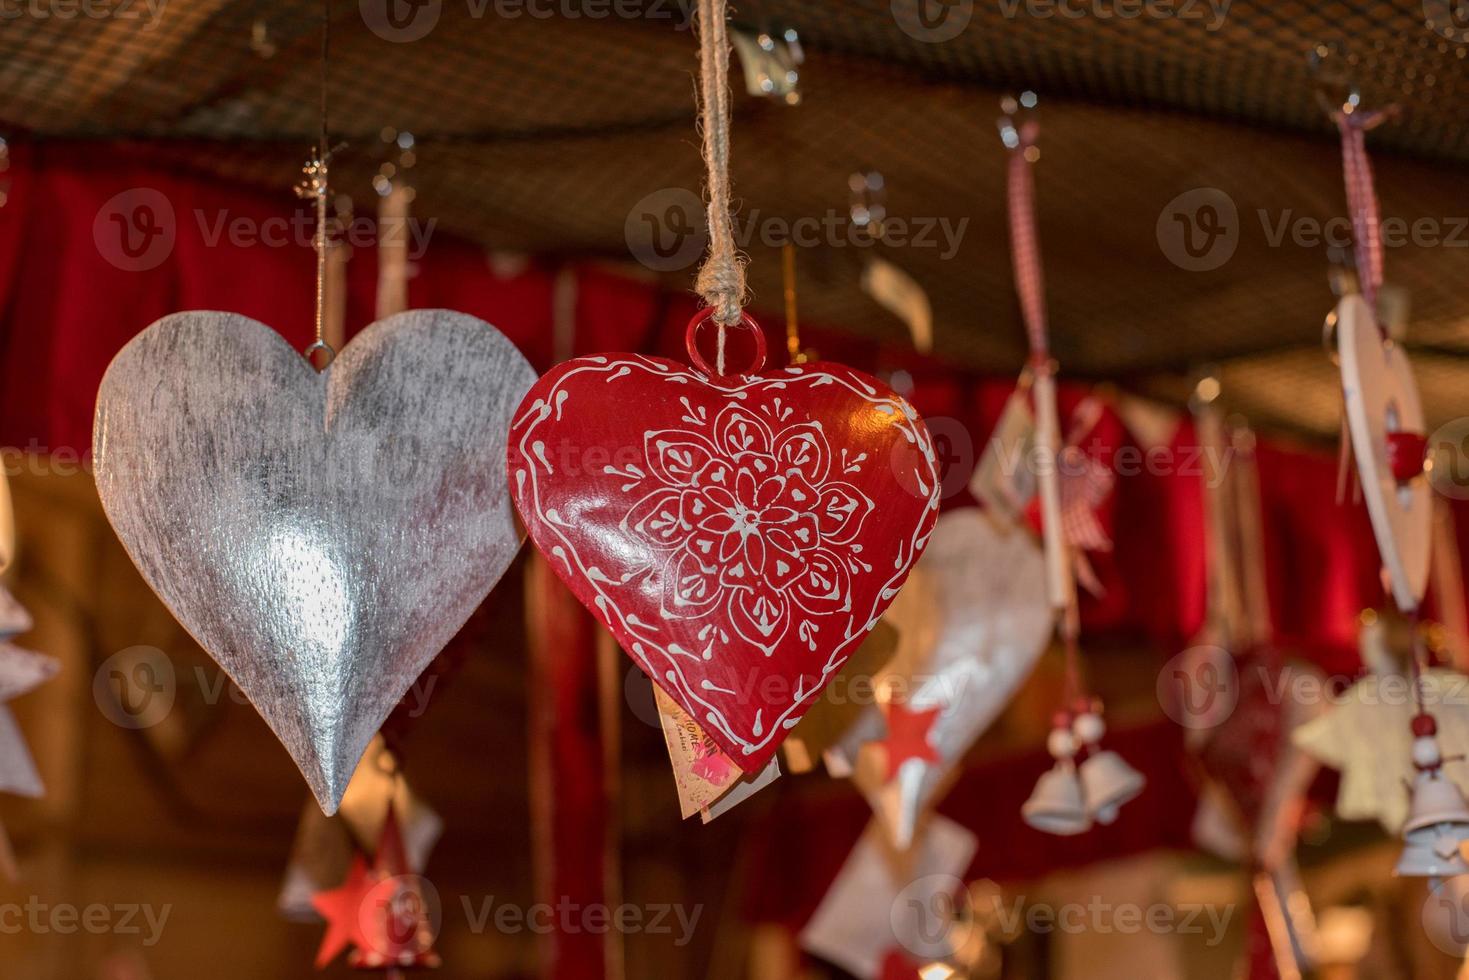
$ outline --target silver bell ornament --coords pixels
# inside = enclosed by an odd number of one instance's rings
[[[1089,830],[1092,825],[1092,816],[1087,807],[1083,784],[1074,761],[1077,745],[1069,724],[1059,722],[1047,738],[1048,749],[1056,761],[1052,768],[1040,776],[1032,793],[1020,810],[1026,824],[1039,831],[1060,836],[1072,836]]]
[[[1412,755],[1417,772],[1412,786],[1408,816],[1403,829],[1404,849],[1394,874],[1440,879],[1469,873],[1469,864],[1463,856],[1463,845],[1469,841],[1469,806],[1458,786],[1443,773],[1443,759],[1437,743],[1437,727],[1432,715],[1420,713],[1412,720],[1414,739]]]
[[[1073,724],[1073,731],[1077,740],[1090,751],[1079,767],[1079,774],[1088,811],[1096,822],[1108,826],[1116,820],[1121,807],[1141,794],[1146,784],[1145,778],[1114,751],[1095,749],[1105,733],[1105,726],[1099,713],[1093,710],[1080,713]]]
[[[1463,838],[1440,825],[1424,828],[1406,833],[1404,848],[1393,874],[1402,877],[1426,877],[1434,879],[1450,878],[1469,873],[1469,866],[1462,853]]]

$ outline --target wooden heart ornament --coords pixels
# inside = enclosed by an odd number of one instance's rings
[[[228,312],[187,312],[164,317],[129,342],[109,366],[99,390],[94,436],[96,483],[104,510],[136,566],[176,617],[245,693],[290,752],[326,813],[334,812],[369,741],[404,693],[492,588],[521,544],[508,499],[504,446],[512,413],[536,375],[509,340],[486,323],[460,313],[421,310],[398,314],[368,327],[320,374],[270,327]]]
[[[758,771],[892,601],[927,542],[937,514],[939,488],[934,447],[923,421],[906,402],[879,381],[841,365],[818,363],[761,374],[765,346],[758,325],[745,320],[757,347],[755,364],[744,374],[720,375],[710,371],[693,341],[707,310],[690,322],[687,345],[695,367],[665,359],[620,353],[581,357],[561,364],[535,383],[516,416],[508,446],[512,492],[531,539],[563,580],[640,666],[746,772]]]
[[[1395,602],[1402,611],[1417,608],[1424,595],[1429,577],[1433,520],[1433,504],[1429,482],[1423,476],[1395,471],[1393,438],[1403,435],[1424,436],[1425,422],[1408,355],[1399,345],[1384,342],[1369,307],[1360,295],[1348,295],[1338,304],[1336,328],[1346,415],[1363,492],[1384,568],[1387,572]],[[1418,452],[1421,470],[1421,443]]]

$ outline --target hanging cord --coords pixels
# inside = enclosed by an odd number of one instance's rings
[[[1396,113],[1396,106],[1391,106],[1385,109],[1368,112],[1360,109],[1333,111],[1332,117],[1340,132],[1345,190],[1353,228],[1355,264],[1360,291],[1384,340],[1388,339],[1385,326],[1378,317],[1377,294],[1383,280],[1383,262],[1379,205],[1375,190],[1373,175],[1365,144],[1365,134]]]
[[[786,242],[783,246],[783,291],[789,364],[796,365],[805,363],[807,358],[801,347],[797,311],[795,245],[791,242]]]
[[[1426,715],[1424,691],[1424,670],[1427,664],[1427,650],[1422,636],[1420,608],[1416,606],[1406,613],[1410,634],[1411,645],[1410,652],[1410,673],[1417,715]]]
[[[1082,675],[1079,645],[1079,610],[1074,602],[1064,610],[1061,623],[1061,630],[1064,646],[1065,657],[1063,686],[1064,694],[1064,703],[1069,711],[1085,698],[1085,689]]]
[[[314,341],[304,352],[309,360],[319,352],[325,355],[327,365],[336,353],[324,339],[326,316],[329,242],[327,220],[330,151],[328,141],[328,78],[330,27],[330,0],[322,0],[321,9],[320,87],[319,116],[320,128],[317,145],[312,158],[304,167],[305,179],[297,189],[298,196],[314,198],[316,217],[316,231],[313,241],[316,257],[316,294],[314,320]]]
[[[713,318],[718,326],[717,374],[724,375],[726,328],[740,322],[746,293],[745,260],[736,247],[731,212],[731,195],[729,179],[730,95],[728,83],[730,47],[726,31],[726,0],[699,0],[700,87],[703,154],[706,171],[707,217],[709,232],[709,252],[696,278],[695,288],[707,305],[714,308]]]
[[[1000,103],[1006,115],[999,122],[1000,136],[1009,153],[1007,196],[1014,277],[1029,344],[1037,443],[1043,454],[1038,480],[1047,568],[1048,590],[1053,607],[1062,612],[1076,600],[1071,546],[1066,539],[1062,510],[1059,467],[1062,450],[1054,382],[1055,367],[1050,356],[1043,279],[1035,219],[1034,177],[1030,165],[1040,158],[1036,142],[1039,125],[1034,119],[1018,125],[1012,116],[1022,106],[1033,109],[1036,103],[1033,93],[1026,92],[1017,100],[1007,97]]]
[[[1050,371],[1047,314],[1035,216],[1033,163],[1040,158],[1037,145],[1038,125],[1033,119],[1017,127],[1007,120],[1001,126],[1002,138],[1009,151],[1008,184],[1008,206],[1014,277],[1022,314],[1028,337],[1033,367],[1038,371]]]
[[[1039,158],[1038,123],[1033,119],[1017,125],[1011,115],[1022,104],[1031,109],[1036,104],[1033,94],[1025,93],[1018,104],[1007,98],[1002,104],[1007,114],[1000,122],[1000,138],[1009,152],[1007,198],[1014,279],[1030,350],[1030,369],[1037,386],[1038,434],[1052,444],[1051,473],[1060,465],[1053,381],[1054,367],[1049,350],[1047,313],[1044,295],[1044,280],[1036,225],[1033,165]],[[1059,627],[1065,650],[1064,687],[1067,710],[1073,710],[1086,697],[1081,667],[1079,610],[1073,576],[1071,546],[1063,532],[1061,505],[1056,478],[1042,479],[1043,531],[1048,535],[1047,551],[1057,553],[1051,575],[1062,580],[1051,585],[1052,600],[1060,612]]]

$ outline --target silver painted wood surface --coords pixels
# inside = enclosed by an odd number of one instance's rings
[[[143,576],[181,622],[247,695],[291,754],[326,813],[334,812],[369,741],[399,699],[492,588],[521,545],[508,496],[505,446],[511,415],[537,375],[508,339],[483,321],[448,311],[414,310],[372,324],[319,374],[271,328],[233,313],[189,312],[166,316],[135,337],[113,360],[100,387],[94,433],[96,484],[108,518]]]

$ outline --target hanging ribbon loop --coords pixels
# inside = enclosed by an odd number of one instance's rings
[[[1034,201],[1034,178],[1030,166],[1040,157],[1037,145],[1038,125],[1033,119],[1017,127],[1007,119],[1001,122],[1001,136],[1009,151],[1007,192],[1014,279],[1031,352],[1032,364],[1037,371],[1050,371],[1047,312],[1044,295],[1044,282],[1039,250]]]
[[[1386,330],[1378,314],[1377,295],[1383,281],[1383,261],[1379,203],[1376,195],[1373,175],[1365,144],[1365,134],[1396,113],[1396,106],[1391,106],[1383,110],[1365,111],[1359,108],[1349,111],[1345,108],[1331,113],[1341,135],[1343,171],[1347,203],[1353,228],[1354,258],[1360,292],[1386,340]]]

